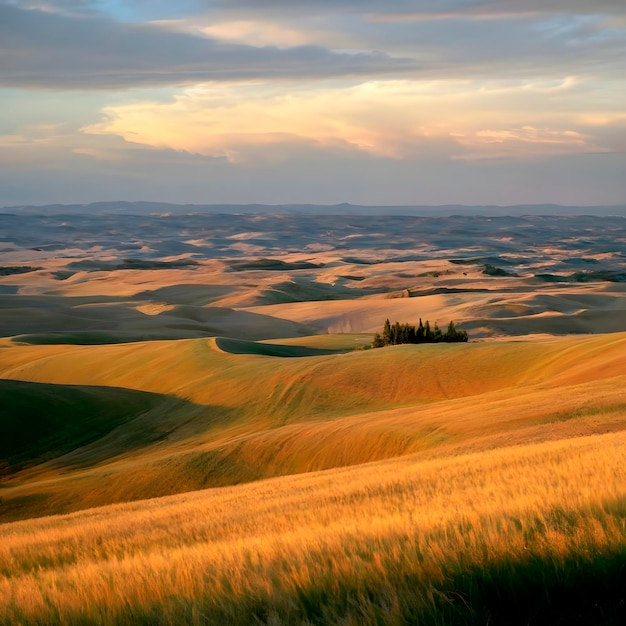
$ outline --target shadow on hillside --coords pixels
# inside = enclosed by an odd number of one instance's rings
[[[114,387],[50,384],[0,379],[0,395],[2,399],[2,419],[0,423],[0,480],[28,468],[45,463],[50,467],[71,469],[89,467],[120,454],[127,453],[165,439],[183,439],[205,431],[213,425],[231,421],[234,411],[224,407],[204,406],[167,395]]]
[[[268,615],[288,613],[291,619],[274,623],[290,623],[419,624],[423,626],[441,626],[446,625],[479,626],[616,626],[626,623],[626,551],[623,546],[591,547],[565,557],[529,553],[528,557],[500,559],[473,566],[465,564],[462,558],[434,568],[431,578],[402,562],[385,562],[383,576],[360,576],[357,571],[335,572],[311,581],[280,597],[279,604],[259,597],[249,599],[247,606],[241,608],[240,616],[263,622]],[[218,611],[208,617],[219,619]]]
[[[441,608],[445,623],[481,625],[485,624],[518,626],[585,625],[616,625],[626,623],[626,551],[623,547],[612,551],[607,549],[604,553],[574,555],[562,560],[533,555],[522,561],[503,560],[453,576],[448,589],[443,590],[446,601]]]
[[[236,310],[229,308],[176,303],[159,313],[152,315],[139,311],[135,302],[120,302],[108,299],[69,298],[58,296],[17,296],[10,301],[12,306],[0,304],[0,337],[12,337],[12,342],[34,345],[93,345],[163,340],[202,338],[229,334],[236,330],[240,337],[250,340],[272,339],[303,336],[317,333],[316,329],[310,326],[257,313]],[[203,297],[198,293],[190,295],[189,300],[202,301]]]
[[[350,349],[330,349],[291,345],[262,343],[222,337],[216,337],[215,342],[216,346],[222,351],[227,353],[241,355],[257,355],[279,357],[301,357],[320,356],[344,353],[351,351]]]
[[[162,287],[152,290],[148,290],[138,293],[132,297],[132,301],[148,301],[160,303],[190,305],[201,307],[209,305],[216,300],[230,294],[234,291],[233,286],[214,284],[177,284]]]

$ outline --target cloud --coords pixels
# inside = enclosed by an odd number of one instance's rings
[[[202,29],[219,38],[240,42],[316,43],[332,49],[381,50],[394,57],[415,59],[414,66],[406,68],[402,75],[407,78],[469,78],[493,76],[528,77],[560,77],[573,74],[615,75],[623,69],[623,59],[626,55],[626,24],[607,12],[613,5],[600,3],[598,12],[604,7],[605,13],[566,11],[559,13],[560,3],[480,2],[376,2],[308,2],[286,5],[273,1],[247,3],[234,1],[219,11],[213,11],[178,22],[178,28]],[[407,7],[413,12],[401,12]]]
[[[595,145],[590,136],[578,131],[546,128],[538,128],[531,126],[524,126],[497,130],[487,129],[479,130],[459,137],[459,142],[468,147],[468,151],[455,157],[464,160],[498,159],[510,157],[519,158],[523,157],[527,158],[540,157],[543,161],[547,156],[558,155],[609,151]]]
[[[12,198],[39,193],[42,201],[112,198],[166,198],[172,200],[255,202],[442,202],[613,201],[623,194],[623,168],[626,151],[626,121],[623,110],[626,2],[578,0],[388,0],[180,0],[0,0],[0,85],[11,87],[0,91],[0,193],[12,188]]]
[[[300,0],[296,3],[290,0],[182,0],[176,5],[181,5],[184,11],[231,10],[235,9],[256,10],[263,12],[269,9],[278,9],[282,11],[292,11],[312,10],[325,13],[340,12],[370,13],[375,12],[411,12],[428,14],[441,13],[492,13],[497,12],[518,14],[522,12],[533,11],[544,13],[597,14],[626,14],[626,8],[621,0],[534,0],[388,0],[383,3],[378,0]],[[90,9],[113,10],[118,6],[124,4],[131,11],[143,11],[154,13],[171,11],[171,3],[164,0],[13,0],[9,4],[31,7],[47,6],[59,10],[86,10]]]
[[[534,78],[557,77],[566,75],[609,76],[616,78],[622,76],[623,59],[626,55],[626,23],[620,27],[602,16],[540,15],[529,14],[522,17],[504,13],[499,19],[471,19],[466,16],[457,16],[452,19],[406,20],[402,19],[380,23],[369,18],[361,23],[358,28],[362,46],[366,43],[395,55],[406,55],[415,58],[420,67],[419,75],[429,77],[522,77]]]
[[[617,123],[620,114],[607,107],[604,122],[598,116],[599,110],[579,98],[589,86],[583,81],[570,79],[557,83],[454,81],[368,81],[352,86],[331,85],[285,90],[279,85],[201,85],[189,88],[168,102],[148,101],[105,107],[103,121],[82,128],[87,134],[120,136],[130,142],[226,159],[233,164],[244,165],[289,161],[294,147],[298,149],[323,150],[336,155],[359,153],[397,161],[427,157],[469,160],[503,158],[544,158],[549,155],[614,151],[617,145],[606,128]]]
[[[174,3],[167,0],[3,0],[3,4],[18,7],[24,9],[32,9],[69,15],[107,15],[119,18],[136,18],[128,21],[138,21],[154,19],[162,19],[186,13],[192,13],[200,8],[203,4],[202,0],[178,0]]]
[[[215,39],[174,32],[153,24],[124,24],[108,18],[68,16],[37,10],[24,10],[4,4],[0,6],[0,84],[20,88],[73,89],[107,89],[135,87],[144,85],[175,85],[208,81],[250,80],[256,78],[309,78],[387,74],[411,67],[412,63],[405,59],[392,58],[381,52],[336,53],[320,46],[300,46],[284,49],[269,46],[257,47],[225,43]]]
[[[442,15],[482,15],[489,16],[509,14],[535,13],[548,14],[595,14],[622,15],[626,14],[626,8],[622,0],[551,0],[451,0],[387,0],[384,4],[377,0],[301,0],[297,3],[287,0],[205,0],[201,4],[208,9],[221,8],[225,10],[235,10],[242,9],[263,12],[270,10],[279,10],[283,12],[295,11],[303,11],[329,13],[348,12],[364,14]]]
[[[71,14],[93,14],[95,11],[95,3],[89,2],[89,0],[5,0],[1,4],[7,6],[16,7],[27,10],[37,10],[47,12],[55,12]]]
[[[578,1],[551,2],[551,13],[535,0],[524,3],[524,17],[518,17],[520,2],[405,2],[393,0],[388,4],[304,0],[303,6],[314,13],[292,11],[278,0],[248,4],[244,1],[202,3],[209,12],[160,22],[126,23],[101,14],[85,13],[92,5],[78,0],[30,2],[43,9],[24,10],[0,1],[0,85],[24,88],[67,89],[123,89],[141,86],[181,85],[263,79],[303,81],[339,77],[364,79],[384,76],[425,80],[503,76],[514,78],[557,78],[569,75],[618,76],[626,56],[626,24],[612,23],[605,17],[577,14]],[[618,13],[619,4],[606,1],[593,5],[599,11]],[[146,1],[127,5],[158,9],[158,3]],[[405,7],[412,7],[412,13],[400,13]],[[499,20],[475,18],[497,16]]]

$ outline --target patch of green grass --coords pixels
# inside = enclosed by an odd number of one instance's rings
[[[516,276],[514,274],[494,265],[490,264],[484,264],[484,268],[482,273],[489,276]]]
[[[476,257],[457,259],[449,259],[450,263],[458,265],[489,265],[493,266],[497,264],[498,265],[512,265],[514,262],[508,259],[496,256],[490,256],[486,257]]]
[[[42,269],[41,267],[25,266],[0,266],[0,276],[4,276],[28,273]]]
[[[348,352],[368,348],[372,345],[373,333],[333,333],[331,334],[320,334],[301,337],[276,340],[263,340],[261,343],[273,344],[278,343],[286,345],[294,345],[331,350],[337,352]]]
[[[164,261],[130,258],[126,258],[119,262],[109,262],[93,260],[82,260],[71,263],[66,267],[76,270],[82,270],[91,272],[102,271],[127,270],[127,269],[138,270],[173,269],[185,268],[198,265],[198,262],[192,259],[183,259],[171,261]]]
[[[238,260],[228,261],[229,267],[234,271],[260,270],[269,271],[281,271],[307,269],[318,269],[324,265],[303,261],[297,262],[286,262],[279,259],[261,258],[253,260]]]
[[[335,349],[321,348],[299,345],[292,345],[273,343],[264,343],[227,338],[216,338],[216,346],[225,352],[233,354],[243,354],[258,355],[278,357],[300,357],[319,356],[339,353],[347,351],[344,349]]]
[[[115,344],[146,341],[168,339],[169,337],[158,334],[151,334],[147,333],[137,334],[122,334],[114,332],[90,331],[73,331],[68,332],[31,333],[29,334],[18,335],[12,338],[12,342],[33,345],[96,345]]]
[[[599,270],[597,271],[581,271],[573,273],[569,275],[558,275],[547,273],[536,274],[535,278],[542,280],[544,282],[559,282],[576,283],[599,282],[615,282],[617,283],[626,282],[626,272],[622,272],[606,270]]]
[[[70,278],[75,275],[76,272],[67,270],[59,270],[54,272],[53,271],[52,276],[57,280],[66,280]]]
[[[162,399],[161,395],[108,387],[93,387],[46,384],[9,380],[0,380],[0,395],[2,406],[2,418],[0,422],[0,476],[10,474],[23,468],[57,457],[97,439],[118,426],[131,420],[140,414],[156,406]]]

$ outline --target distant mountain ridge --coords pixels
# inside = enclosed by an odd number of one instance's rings
[[[170,213],[179,215],[203,213],[214,214],[261,214],[266,213],[291,214],[338,215],[376,215],[439,216],[466,215],[502,216],[543,215],[583,215],[626,216],[626,205],[571,206],[551,204],[495,205],[355,205],[347,203],[332,205],[302,204],[284,204],[278,205],[256,204],[176,204],[160,202],[136,201],[113,201],[81,204],[20,205],[0,208],[0,213],[31,215],[112,214],[137,215],[164,214]]]

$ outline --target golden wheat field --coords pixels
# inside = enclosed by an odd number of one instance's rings
[[[512,224],[478,220],[472,249],[462,246],[453,219],[445,246],[423,248],[421,257],[406,258],[406,224],[386,233],[387,249],[363,243],[347,251],[343,243],[356,226],[336,223],[336,248],[325,224],[284,219],[290,234],[253,255],[223,248],[199,258],[162,254],[148,261],[122,261],[124,252],[67,241],[63,252],[15,244],[4,256],[0,290],[0,624],[622,624],[626,619],[626,325],[624,289],[605,250],[605,233],[587,228],[584,253],[606,274],[574,281],[568,268],[582,253],[571,246],[575,223],[529,234],[523,258],[515,260],[513,243],[503,237]],[[470,342],[370,347],[385,318],[415,323],[421,317],[443,324],[452,318],[470,333]],[[257,217],[247,232],[238,221],[232,230],[263,239],[264,221]],[[442,222],[419,225],[419,232],[442,238]],[[505,274],[483,274],[482,267],[493,267],[496,245]],[[155,251],[168,230],[160,225],[159,236],[143,243]],[[307,238],[299,251],[287,251],[287,238]],[[218,241],[239,242],[242,237],[226,230]]]
[[[3,619],[8,623],[82,622],[249,623],[262,620],[272,623],[404,623],[407,617],[444,622],[455,615],[454,576],[490,575],[514,589],[519,575],[557,583],[578,575],[568,567],[597,568],[597,560],[623,555],[626,528],[624,524],[624,434],[613,433],[422,461],[413,456],[346,469],[278,478],[254,484],[199,492],[5,525],[0,556]]]

